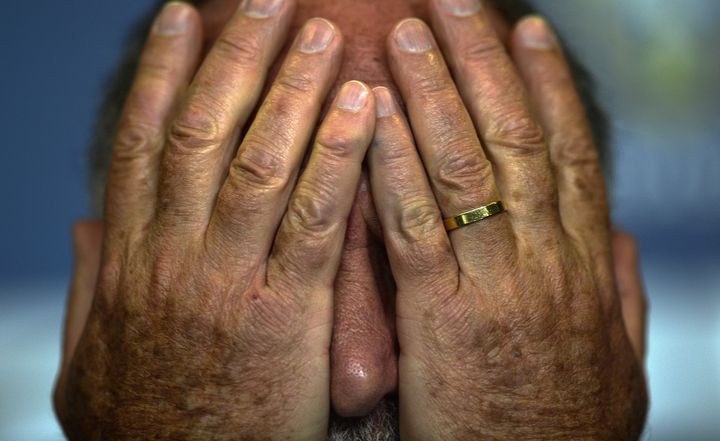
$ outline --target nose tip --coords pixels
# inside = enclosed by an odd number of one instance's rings
[[[339,415],[345,417],[359,417],[369,414],[386,395],[396,390],[397,386],[397,364],[394,354],[374,360],[351,358],[338,354],[337,358],[341,365],[333,365],[332,372],[331,396],[334,411]]]
[[[345,244],[339,270],[335,282],[333,334],[331,352],[331,397],[333,408],[342,417],[357,417],[369,414],[387,394],[394,392],[397,388],[397,363],[394,306],[394,285],[383,246],[375,241],[371,233],[373,214],[372,204],[366,185],[361,184],[348,223]]]

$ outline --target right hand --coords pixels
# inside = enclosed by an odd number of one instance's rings
[[[320,128],[304,173],[295,181],[326,96],[339,70],[343,42],[340,33],[325,20],[313,19],[302,29],[256,117],[249,121],[264,86],[268,69],[283,45],[295,5],[282,0],[273,14],[238,10],[196,73],[202,38],[199,13],[187,4],[174,3],[164,9],[150,36],[121,119],[108,179],[102,256],[95,291],[88,296],[81,291],[92,285],[76,278],[69,306],[63,361],[55,393],[56,410],[69,439],[325,439],[329,412],[329,351],[333,316],[332,291],[347,222],[361,172],[361,163],[374,130],[375,108],[373,93],[358,81],[344,85]],[[93,270],[77,275],[88,279]]]

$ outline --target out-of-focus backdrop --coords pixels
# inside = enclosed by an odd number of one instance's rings
[[[585,61],[600,83],[600,98],[610,113],[614,130],[614,178],[612,188],[615,223],[638,237],[643,258],[643,269],[651,305],[648,366],[652,403],[645,439],[666,441],[720,440],[720,51],[720,2],[713,0],[539,0],[535,3],[561,30],[571,48]],[[70,223],[89,214],[89,200],[86,193],[86,149],[94,118],[107,78],[118,60],[128,28],[151,7],[152,0],[74,0],[67,2],[36,0],[23,2],[4,1],[0,25],[1,64],[0,69],[0,124],[3,143],[0,165],[0,353],[0,441],[59,440],[63,438],[51,412],[50,393],[58,358],[62,312],[71,266]]]

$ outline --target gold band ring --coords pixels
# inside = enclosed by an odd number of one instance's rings
[[[444,219],[444,226],[447,231],[452,231],[465,226],[478,222],[505,211],[505,209],[501,201],[497,201],[486,205],[460,214],[449,218]]]

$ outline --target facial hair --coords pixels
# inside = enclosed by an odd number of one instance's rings
[[[397,401],[395,398],[386,398],[381,400],[371,413],[365,416],[357,418],[347,418],[341,417],[333,413],[330,418],[327,441],[397,441],[400,439],[399,434],[399,417]]]

